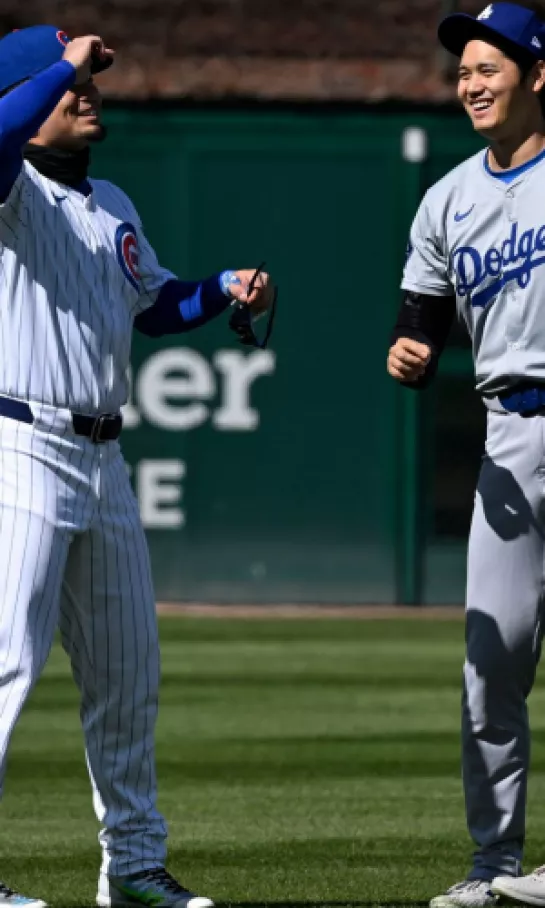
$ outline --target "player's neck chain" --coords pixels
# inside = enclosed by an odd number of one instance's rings
[[[78,188],[86,180],[90,161],[90,154],[88,148],[78,151],[70,151],[28,143],[24,148],[24,158],[41,174],[47,178],[74,188]]]

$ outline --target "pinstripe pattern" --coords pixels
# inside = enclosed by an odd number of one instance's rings
[[[127,400],[128,388],[126,375],[129,364],[132,322],[136,314],[153,303],[161,284],[175,276],[160,266],[141,229],[140,221],[132,203],[119,189],[106,181],[91,181],[93,192],[89,197],[42,177],[27,161],[6,203],[0,207],[0,393],[91,414],[119,410]],[[135,226],[138,238],[140,283],[137,290],[125,276],[117,258],[115,243],[116,227],[127,221]],[[14,349],[29,355],[13,356]]]
[[[154,594],[147,546],[123,457],[116,442],[98,447],[65,431],[48,431],[0,417],[0,784],[10,735],[26,698],[46,662],[57,623],[81,694],[81,716],[96,813],[102,825],[103,871],[121,875],[164,864],[166,825],[156,808],[154,737],[158,698],[159,656]]]
[[[76,539],[70,550],[63,591],[60,627],[64,646],[71,658],[74,675],[81,692],[81,712],[89,771],[93,785],[95,809],[103,828],[100,837],[105,856],[103,870],[120,875],[164,863],[165,822],[155,808],[156,786],[153,752],[159,677],[159,661],[154,597],[146,542],[138,516],[137,504],[128,480],[126,467],[120,453],[114,449],[103,457],[109,462],[101,467],[101,496],[89,530]]]
[[[93,193],[88,198],[48,180],[26,163],[6,203],[0,206],[0,392],[29,401],[34,417],[33,426],[0,417],[0,789],[3,782],[9,739],[27,696],[45,664],[57,625],[81,695],[80,711],[95,810],[101,825],[102,872],[120,876],[165,864],[166,825],[156,806],[154,742],[159,680],[159,656],[155,604],[147,546],[127,471],[117,442],[99,446],[73,434],[70,411],[89,414],[118,410],[128,398],[126,380],[134,315],[151,305],[160,286],[173,275],[161,268],[144,237],[133,205],[116,186],[100,181],[93,183]],[[135,287],[119,264],[115,245],[116,229],[125,222],[135,226],[139,250],[139,282]]]

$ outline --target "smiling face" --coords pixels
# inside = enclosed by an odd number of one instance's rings
[[[508,138],[516,133],[535,117],[541,115],[538,94],[545,84],[544,75],[545,64],[538,60],[526,78],[522,78],[518,65],[497,48],[481,40],[472,40],[466,45],[460,62],[458,84],[458,96],[477,131],[488,139],[497,140]]]
[[[37,144],[55,147],[75,151],[86,147],[89,143],[99,141],[104,137],[104,128],[101,122],[102,99],[100,93],[91,79],[87,83],[75,86],[64,94],[60,101],[32,141]]]

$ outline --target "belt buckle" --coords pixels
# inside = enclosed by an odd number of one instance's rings
[[[93,425],[90,437],[91,442],[98,444],[104,443],[109,439],[102,438],[101,433],[104,426],[108,420],[115,418],[115,414],[102,414],[97,417]]]

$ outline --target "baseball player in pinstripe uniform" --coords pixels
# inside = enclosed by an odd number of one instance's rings
[[[98,906],[154,905],[175,908],[209,908],[213,903],[188,891],[166,871],[166,825],[156,806],[154,739],[159,679],[158,635],[148,553],[135,499],[117,439],[121,429],[120,409],[125,402],[132,327],[152,336],[195,329],[226,309],[234,299],[247,303],[256,314],[270,306],[274,290],[266,273],[251,285],[253,271],[228,271],[199,282],[183,282],[159,265],[131,201],[113,184],[88,179],[89,144],[103,138],[99,94],[91,76],[111,63],[114,55],[97,35],[69,39],[55,27],[39,26],[12,33],[0,41],[0,548],[0,783],[10,737],[26,698],[42,670],[58,625],[81,695],[81,713],[94,806],[102,828],[99,837],[103,854],[97,897]],[[0,906],[44,907],[43,901],[21,895],[0,883]]]
[[[503,896],[545,906],[545,876],[543,868],[525,877],[522,873],[529,749],[527,698],[532,688],[542,643],[545,557],[545,197],[545,26],[532,10],[510,3],[491,3],[476,18],[455,13],[441,23],[438,36],[446,48],[459,57],[458,95],[476,131],[488,141],[488,147],[453,170],[426,193],[413,224],[402,286],[405,292],[388,357],[389,374],[408,387],[424,388],[433,376],[456,309],[472,339],[477,390],[488,410],[486,448],[478,483],[468,549],[466,635],[462,728],[463,772],[468,828],[477,847],[468,877],[431,901],[432,908],[484,908]]]

